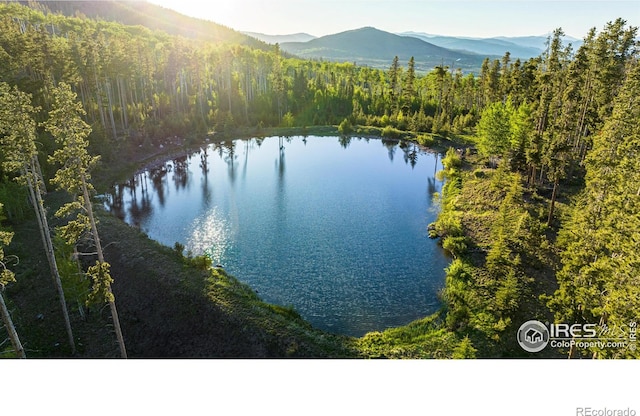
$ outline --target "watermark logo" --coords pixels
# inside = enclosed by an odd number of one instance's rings
[[[536,320],[530,320],[521,325],[517,333],[517,340],[519,344],[525,351],[533,353],[540,352],[548,345],[554,348],[569,348],[573,347],[584,348],[607,348],[626,349],[630,351],[636,351],[637,331],[637,323],[632,321],[622,327],[610,326],[606,324],[576,324],[556,323],[546,324]]]
[[[625,409],[598,408],[585,407],[577,407],[576,410],[576,416],[636,416],[636,410],[629,407]]]
[[[518,343],[525,351],[535,353],[543,350],[547,345],[549,341],[549,331],[544,324],[536,320],[530,320],[521,325],[518,331],[517,336]]]

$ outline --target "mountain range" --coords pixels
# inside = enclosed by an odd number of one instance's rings
[[[409,32],[394,34],[371,27],[366,27],[316,38],[306,33],[283,35],[269,35],[253,32],[240,32],[208,20],[189,17],[169,9],[144,1],[120,1],[112,0],[90,1],[32,1],[18,1],[29,6],[69,16],[83,15],[130,25],[142,25],[149,28],[189,38],[231,44],[239,44],[265,50],[272,49],[273,44],[278,43],[284,53],[303,58],[355,63],[378,68],[388,68],[396,55],[404,65],[413,55],[417,71],[426,72],[438,65],[460,68],[465,72],[478,72],[485,57],[493,59],[503,56],[506,51],[510,51],[512,59],[526,59],[540,55],[545,49],[546,36],[477,38],[442,36],[419,32]],[[571,42],[576,49],[582,41],[567,37],[564,41]]]
[[[368,27],[317,38],[305,33],[272,36],[254,32],[242,32],[270,44],[279,43],[283,50],[295,55],[308,58],[334,60],[339,61],[348,60],[375,66],[384,63],[387,67],[394,55],[405,60],[412,56],[427,69],[442,63],[459,67],[477,69],[477,63],[486,57],[494,58],[503,56],[508,50],[513,60],[519,58],[523,60],[538,56],[544,52],[548,36],[533,36],[480,38],[435,35],[419,32],[406,32],[394,34]],[[566,36],[564,41],[573,45],[574,49],[581,45],[581,40]],[[409,38],[420,39],[421,44]]]
[[[313,59],[324,59],[332,61],[354,62],[360,65],[388,68],[396,55],[402,63],[406,63],[413,55],[417,71],[426,71],[431,69],[435,66],[443,64],[469,70],[477,70],[486,56],[466,51],[458,51],[441,47],[415,37],[402,36],[379,30],[372,27],[366,27],[348,31],[317,38],[304,42],[282,42],[279,47],[284,51],[302,58]]]
[[[462,50],[484,55],[504,55],[506,51],[510,52],[511,57],[525,59],[540,55],[544,49],[544,42],[547,39],[541,37],[542,47],[534,46],[526,46],[521,43],[519,45],[517,39],[510,40],[509,38],[489,38],[483,39],[434,35],[412,32],[406,32],[401,35],[415,37],[438,46],[456,50]]]
[[[260,33],[243,31],[242,33],[262,41],[269,44],[278,44],[290,42],[307,42],[311,40],[316,39],[316,37],[307,33],[300,33],[281,35],[271,35]]]

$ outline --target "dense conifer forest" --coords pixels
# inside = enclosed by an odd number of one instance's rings
[[[485,59],[478,74],[442,64],[425,73],[416,71],[414,59],[404,62],[390,58],[388,71],[347,63],[304,60],[282,53],[278,47],[249,41],[232,31],[217,33],[215,38],[170,34],[165,27],[151,28],[92,18],[80,13],[54,14],[40,4],[24,5],[0,2],[0,198],[3,230],[0,234],[0,283],[4,329],[0,333],[1,356],[29,356],[29,347],[56,337],[28,322],[20,285],[50,285],[52,297],[39,301],[56,306],[60,336],[69,345],[57,352],[39,347],[38,356],[127,356],[129,338],[133,357],[169,355],[134,335],[139,321],[116,310],[117,301],[136,303],[119,287],[116,272],[148,270],[153,265],[109,264],[109,250],[125,251],[100,245],[103,232],[108,240],[126,226],[93,206],[94,187],[108,187],[116,175],[176,144],[170,138],[182,138],[181,146],[196,146],[206,137],[222,140],[243,134],[260,135],[279,127],[304,132],[320,126],[335,126],[335,134],[377,136],[405,141],[446,151],[441,174],[446,183],[438,199],[442,213],[429,230],[451,256],[440,312],[406,326],[368,334],[359,339],[325,335],[308,327],[292,309],[261,303],[255,294],[202,257],[193,257],[145,241],[144,250],[172,263],[188,275],[180,284],[161,283],[166,295],[153,292],[168,309],[187,296],[198,297],[199,307],[225,316],[215,333],[223,340],[232,336],[222,330],[238,331],[234,348],[209,352],[185,349],[183,355],[454,358],[530,356],[517,345],[514,332],[527,319],[629,328],[640,312],[640,75],[638,31],[620,19],[589,31],[578,49],[564,43],[560,27],[550,35],[544,54],[522,62],[506,53],[501,59]],[[539,354],[552,357],[639,358],[634,349],[588,347]],[[24,268],[37,250],[54,281]],[[114,340],[107,351],[89,348],[91,337]],[[191,322],[186,309],[172,318]],[[190,337],[177,329],[171,336]],[[29,338],[26,349],[19,338]]]

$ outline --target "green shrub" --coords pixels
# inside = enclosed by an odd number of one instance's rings
[[[192,258],[191,261],[192,265],[198,269],[201,270],[205,271],[210,269],[212,265],[212,261],[208,256],[204,255],[200,255]]]
[[[459,154],[454,148],[450,147],[447,151],[442,161],[443,166],[447,169],[456,169],[462,167],[462,160]]]
[[[278,314],[290,319],[298,321],[304,321],[300,314],[295,310],[294,306],[290,305],[286,306],[283,306],[271,304],[267,304],[268,309]]]
[[[468,336],[462,340],[458,346],[454,349],[452,358],[457,359],[467,359],[476,358],[476,354],[477,350],[473,346],[470,339],[469,340]]]
[[[0,182],[0,199],[4,207],[4,212],[6,217],[9,221],[16,222],[24,219],[32,210],[30,206],[27,193],[26,188],[11,180],[8,180]]]
[[[502,281],[495,295],[495,303],[498,310],[502,312],[511,312],[516,310],[518,306],[518,300],[520,297],[519,283],[514,270],[512,269]]]
[[[427,226],[429,238],[434,239],[438,237],[439,236],[436,228],[436,224],[434,221]]]
[[[442,245],[444,249],[450,253],[455,257],[459,257],[465,253],[467,249],[466,238],[463,236],[448,236],[443,239]]]
[[[466,263],[460,259],[454,259],[451,263],[446,269],[447,279],[460,281],[467,282],[471,279],[472,275],[472,271],[470,266]]]
[[[393,127],[389,126],[385,126],[382,131],[382,136],[386,138],[401,139],[404,134],[403,132]]]
[[[176,252],[181,258],[184,254],[185,246],[182,244],[178,242],[175,242],[174,247],[173,247]]]
[[[436,222],[436,226],[435,230],[437,234],[444,237],[448,236],[459,237],[463,235],[463,230],[461,220],[461,213],[454,211],[442,211],[438,218]]]
[[[295,121],[294,117],[291,112],[287,112],[283,117],[282,120],[282,125],[285,127],[290,128],[294,126],[295,125]]]
[[[428,147],[432,146],[435,142],[435,140],[432,135],[423,134],[419,134],[416,139],[419,144],[423,146]]]
[[[346,135],[351,134],[353,131],[353,127],[349,119],[345,118],[340,124],[338,128],[339,133]]]
[[[82,272],[74,246],[68,243],[57,233],[53,239],[57,267],[60,275],[65,297],[71,308],[77,307],[81,314],[84,312],[83,307],[87,302],[90,290],[91,283],[86,274]]]

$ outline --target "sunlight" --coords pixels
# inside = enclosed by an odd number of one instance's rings
[[[185,0],[147,0],[150,2],[166,8],[172,9],[186,15],[202,19],[210,20],[215,22],[235,29],[240,26],[244,26],[241,21],[247,19],[247,7],[240,2],[232,0],[219,0],[215,2],[208,2]]]
[[[229,246],[229,231],[226,222],[215,207],[203,216],[193,221],[192,226],[193,228],[187,241],[186,247],[196,255],[206,254],[216,264],[221,263]]]

